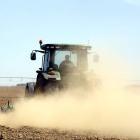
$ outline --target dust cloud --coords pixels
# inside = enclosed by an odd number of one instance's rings
[[[120,80],[112,80],[118,77],[118,79],[123,78],[127,78],[129,66],[124,65],[124,61],[120,58],[113,57],[111,59],[107,58],[101,61],[99,65],[94,66],[99,75],[102,77],[103,81],[102,80],[103,85],[95,90],[88,89],[85,91],[78,89],[74,90],[72,89],[63,93],[57,93],[53,95],[44,97],[45,96],[35,97],[31,99],[25,99],[21,100],[15,104],[15,111],[11,113],[7,114],[0,114],[0,124],[12,127],[18,127],[22,125],[37,127],[44,127],[65,129],[88,130],[93,130],[101,133],[127,136],[140,137],[140,132],[139,134],[140,128],[140,96],[139,89],[131,88],[124,88],[120,82]]]

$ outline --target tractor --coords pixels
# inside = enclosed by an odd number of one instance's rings
[[[30,56],[31,60],[36,60],[36,53],[38,52],[43,54],[42,59],[42,67],[37,70],[37,75],[36,82],[31,82],[26,84],[25,95],[27,97],[36,95],[41,94],[48,94],[67,89],[76,88],[81,88],[85,89],[89,88],[90,83],[95,83],[95,86],[96,85],[100,84],[100,80],[96,79],[95,76],[92,71],[88,71],[88,54],[90,54],[89,50],[91,50],[92,46],[88,45],[72,44],[43,44],[42,40],[39,41],[39,42],[41,50],[33,50]],[[99,60],[99,55],[95,52],[93,59],[93,60],[96,64]]]

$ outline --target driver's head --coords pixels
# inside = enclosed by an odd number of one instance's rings
[[[65,58],[67,61],[69,60],[70,56],[68,55],[66,55]]]

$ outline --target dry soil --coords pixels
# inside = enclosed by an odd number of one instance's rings
[[[22,126],[19,128],[12,128],[5,126],[0,125],[0,139],[18,139],[16,140],[23,139],[39,139],[44,140],[42,139],[55,140],[131,140],[134,138],[127,138],[110,136],[106,136],[97,132],[90,131],[85,131],[79,130],[81,131],[67,130],[54,129],[46,128],[38,128],[27,126]],[[24,97],[24,87],[0,87],[0,106],[7,106],[7,102],[10,101],[11,106],[12,105],[19,99]],[[135,137],[134,139],[136,139]]]

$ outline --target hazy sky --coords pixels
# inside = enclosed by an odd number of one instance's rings
[[[88,40],[90,40],[90,43],[93,47],[93,51],[98,51],[100,56],[100,60],[104,59],[101,51],[111,51],[122,57],[133,65],[135,74],[130,77],[140,79],[140,51],[139,47],[140,43],[140,0],[51,0],[53,1],[47,0],[6,0],[4,1],[0,0],[0,47],[1,49],[0,54],[0,58],[1,70],[0,77],[6,76],[27,77],[36,77],[36,71],[41,65],[41,55],[37,53],[37,60],[33,62],[30,59],[30,54],[33,49],[40,49],[38,41],[42,39],[44,43],[64,43],[83,44],[87,44]],[[14,82],[5,81],[0,81],[0,85],[15,84]]]

